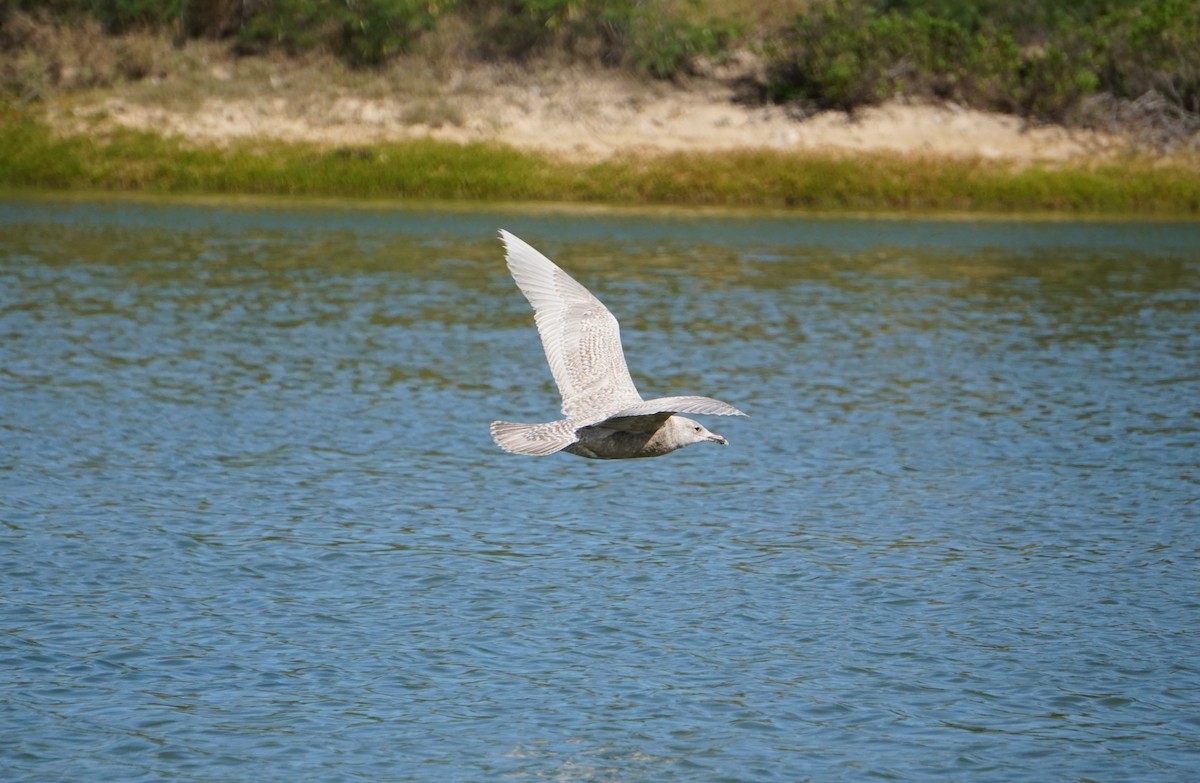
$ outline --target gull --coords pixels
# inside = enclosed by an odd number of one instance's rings
[[[660,456],[693,443],[712,442],[727,446],[728,440],[681,414],[746,415],[726,402],[703,396],[676,396],[644,400],[635,387],[624,359],[617,319],[595,296],[540,252],[506,230],[499,231],[506,250],[506,263],[517,285],[531,305],[548,364],[562,398],[562,419],[544,423],[526,424],[497,421],[490,425],[492,437],[501,448],[515,454],[543,456],[562,451],[592,459],[622,459]]]

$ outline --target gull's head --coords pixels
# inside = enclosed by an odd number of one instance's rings
[[[722,436],[712,432],[697,421],[678,415],[674,415],[669,420],[677,440],[682,445],[689,445],[693,443],[708,442],[713,442],[723,445],[728,445],[727,439]]]

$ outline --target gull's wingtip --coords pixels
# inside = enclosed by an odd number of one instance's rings
[[[498,229],[499,238],[504,246],[506,257],[511,258],[514,254],[519,254],[525,252],[525,248],[533,249],[530,246],[514,234],[504,228]]]

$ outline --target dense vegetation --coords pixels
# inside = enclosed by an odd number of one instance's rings
[[[829,0],[819,3],[775,39],[768,93],[776,99],[797,99],[817,107],[850,109],[898,94],[934,97],[1054,121],[1089,120],[1089,114],[1118,102],[1156,96],[1156,106],[1178,115],[1200,115],[1200,4],[1193,0],[1034,0],[955,2],[948,0]]]
[[[763,99],[793,103],[803,111],[822,108],[852,109],[899,95],[955,100],[969,106],[1015,112],[1032,118],[1093,124],[1112,121],[1165,122],[1185,136],[1200,128],[1200,0],[823,0],[786,4],[797,11],[782,21],[756,13],[773,4],[763,0],[93,0],[0,0],[0,45],[9,49],[29,44],[20,31],[19,17],[68,23],[86,19],[112,34],[148,29],[171,32],[180,41],[193,37],[228,40],[236,52],[251,53],[277,48],[294,54],[322,46],[357,67],[372,67],[419,48],[427,38],[450,27],[459,32],[449,37],[463,59],[523,59],[550,55],[580,58],[666,78],[684,75],[701,56],[718,57],[733,46],[749,47],[763,54],[766,70],[749,91]],[[10,91],[20,75],[7,74]],[[137,77],[136,66],[123,75]]]

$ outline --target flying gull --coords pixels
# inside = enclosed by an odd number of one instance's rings
[[[507,265],[515,281],[535,311],[535,321],[553,377],[561,394],[563,419],[546,423],[523,424],[498,421],[491,423],[491,433],[498,446],[512,453],[542,456],[562,451],[594,459],[616,459],[660,456],[690,444],[708,441],[726,445],[728,440],[679,413],[727,415],[745,415],[725,402],[703,396],[677,396],[644,400],[635,388],[624,358],[617,320],[595,296],[542,254],[510,232],[499,231],[505,245]]]

